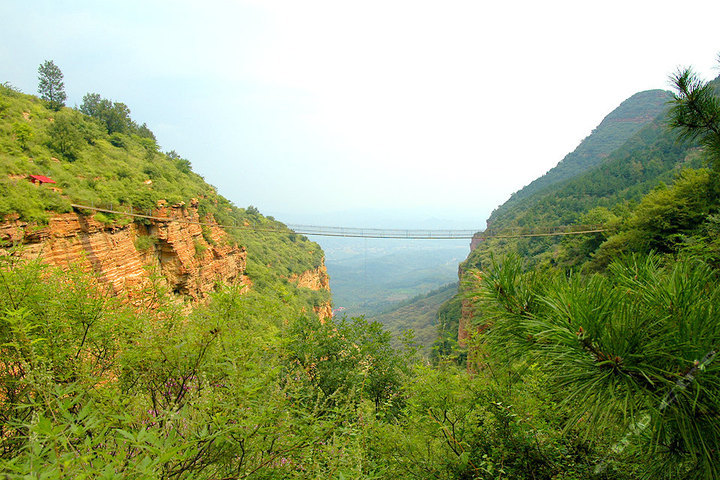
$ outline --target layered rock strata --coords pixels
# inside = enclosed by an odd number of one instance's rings
[[[64,268],[72,266],[95,272],[99,282],[109,287],[115,295],[126,295],[131,298],[154,281],[161,281],[174,293],[198,302],[206,298],[218,282],[249,285],[249,279],[245,276],[246,250],[233,243],[221,228],[213,225],[205,226],[185,222],[196,222],[200,220],[195,201],[190,206],[180,205],[169,207],[161,205],[152,216],[171,218],[167,221],[151,220],[127,223],[123,225],[101,223],[91,216],[75,213],[60,214],[52,217],[47,226],[38,227],[16,219],[7,219],[0,226],[0,254],[9,252],[9,245],[20,245],[19,254],[28,259],[38,258],[45,263]],[[212,223],[210,218],[202,220]]]
[[[308,270],[299,275],[295,274],[290,276],[289,280],[295,283],[299,287],[304,288],[308,288],[315,291],[324,290],[330,291],[329,276],[323,259],[321,265],[315,269]],[[332,317],[332,306],[330,302],[326,302],[313,308],[315,312],[319,317],[322,322],[328,318]]]

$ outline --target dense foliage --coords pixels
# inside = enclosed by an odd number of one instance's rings
[[[209,305],[184,314],[158,290],[147,293],[154,305],[132,311],[109,298],[83,273],[60,272],[10,256],[1,261],[0,267],[0,348],[0,426],[0,469],[6,478],[216,478],[403,478],[558,478],[569,479],[586,478],[602,454],[576,430],[564,436],[560,429],[564,416],[544,389],[541,375],[520,383],[488,370],[472,376],[449,364],[433,370],[416,363],[415,348],[409,340],[400,351],[391,347],[391,335],[378,324],[359,319],[320,322],[289,306],[279,294],[239,294],[231,288],[216,293]],[[602,478],[627,478],[613,474]]]
[[[525,271],[520,261],[512,257],[483,273],[482,286],[473,296],[480,304],[485,327],[479,341],[492,353],[493,361],[504,359],[512,370],[535,364],[544,374],[550,392],[562,399],[560,404],[567,424],[587,429],[588,435],[615,437],[618,443],[608,454],[607,462],[626,455],[639,459],[644,473],[648,478],[717,478],[720,471],[716,458],[720,430],[718,389],[720,380],[720,369],[714,361],[720,338],[720,320],[716,308],[720,294],[717,271],[695,256],[665,263],[657,256],[636,256],[612,263],[605,274],[567,275],[562,272]],[[618,426],[626,431],[619,436]]]
[[[320,294],[296,287],[286,275],[317,263],[313,244],[293,235],[259,234],[245,239],[259,259],[247,267],[255,283],[249,293],[221,286],[208,303],[189,310],[170,300],[160,283],[148,287],[142,302],[131,306],[112,299],[87,272],[54,269],[23,260],[13,249],[0,260],[0,471],[6,479],[103,478],[213,479],[268,478],[622,480],[637,479],[712,479],[720,477],[720,369],[717,352],[720,341],[720,251],[714,122],[696,122],[717,107],[704,84],[680,72],[672,113],[675,127],[704,147],[677,144],[658,117],[594,169],[562,182],[507,209],[498,222],[523,227],[546,221],[600,223],[612,227],[602,233],[565,239],[489,239],[462,265],[464,297],[454,297],[439,309],[440,339],[432,353],[433,367],[420,356],[411,334],[398,341],[378,323],[361,318],[333,318],[322,322],[307,310]],[[150,196],[181,201],[206,186],[176,153],[159,154],[150,135],[111,132],[108,124],[68,109],[53,114],[34,99],[5,88],[0,99],[0,127],[11,133],[0,142],[2,165],[9,174],[36,164],[52,151],[65,150],[62,160],[46,162],[51,174],[64,181],[62,195],[8,176],[0,206],[28,217],[34,212],[63,211],[90,175],[74,167],[94,168],[90,159],[99,151],[107,165],[100,182],[86,186],[88,194],[123,204],[151,165],[175,178]],[[244,211],[205,189],[203,212],[231,220],[274,224],[251,207]],[[461,349],[453,339],[461,310],[472,311],[467,349]],[[65,142],[41,140],[45,135],[66,136],[74,129]],[[114,103],[91,97],[112,110]]]

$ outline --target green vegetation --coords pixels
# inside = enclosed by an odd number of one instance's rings
[[[65,105],[66,95],[64,88],[63,75],[60,69],[59,69],[52,60],[43,62],[38,69],[38,92],[43,100],[47,102],[48,108],[57,111]]]
[[[429,354],[430,348],[437,338],[438,332],[438,326],[437,321],[439,308],[457,292],[457,284],[449,284],[426,293],[398,303],[387,308],[378,314],[368,316],[369,320],[376,321],[383,325],[395,336],[399,337],[406,331],[412,330],[415,340],[425,349],[424,354]]]
[[[298,288],[287,276],[319,264],[320,248],[298,235],[239,230],[232,235],[252,252],[248,266],[254,288],[242,294],[239,287],[220,286],[208,303],[189,310],[171,300],[160,284],[148,286],[142,301],[132,305],[118,303],[83,271],[61,271],[23,260],[13,251],[0,258],[0,469],[7,479],[31,478],[288,479],[296,478],[546,480],[714,479],[720,477],[720,361],[716,358],[720,337],[720,197],[717,193],[717,101],[706,84],[681,71],[670,124],[698,144],[678,145],[660,117],[640,130],[596,168],[551,185],[499,212],[492,228],[572,222],[601,223],[609,227],[604,233],[562,239],[490,239],[473,252],[463,266],[462,292],[438,308],[438,300],[450,296],[451,288],[441,289],[386,313],[396,325],[406,321],[404,307],[437,309],[439,335],[428,365],[411,334],[397,340],[378,323],[359,318],[319,320],[309,309],[327,300],[324,293]],[[153,140],[130,130],[112,133],[107,125],[74,111],[51,112],[34,99],[4,87],[0,127],[9,132],[24,120],[32,131],[23,147],[10,134],[0,141],[2,164],[9,175],[50,153],[48,118],[65,113],[84,140],[74,156],[46,162],[63,187],[63,194],[8,176],[0,207],[9,212],[19,203],[24,218],[63,211],[69,199],[85,191],[127,207],[138,180],[154,175],[146,190],[151,200],[201,198],[202,213],[222,220],[283,227],[254,208],[238,209],[209,189],[177,153],[160,154]],[[461,311],[470,312],[468,348],[460,348],[454,340]],[[107,164],[94,178],[76,167],[91,169],[94,154]],[[138,239],[138,249],[152,249],[152,241]],[[103,222],[118,222],[112,214],[97,214]]]
[[[248,252],[247,272],[256,287],[264,291],[276,288],[287,292],[291,297],[297,289],[287,281],[287,277],[317,268],[322,263],[323,253],[320,247],[303,236],[294,234],[282,223],[263,216],[254,206],[245,210],[234,205],[191,170],[189,161],[173,151],[166,154],[160,152],[153,133],[144,125],[139,125],[130,118],[130,110],[126,105],[101,98],[98,94],[87,94],[79,111],[67,108],[51,109],[36,97],[20,93],[8,85],[1,85],[0,90],[0,175],[0,216],[16,214],[22,219],[43,224],[55,213],[71,212],[71,203],[149,214],[161,203],[182,207],[197,198],[200,218],[213,218],[220,224],[238,227],[227,229],[229,240],[245,247]],[[297,294],[309,301],[308,308],[329,301],[329,293],[308,291]],[[26,178],[32,174],[42,174],[56,181],[56,189],[31,184]],[[95,219],[107,224],[128,222],[128,217],[107,213],[97,213]],[[246,226],[278,231],[254,232]],[[197,250],[199,257],[205,253]]]
[[[83,102],[79,108],[79,111],[90,117],[97,119],[101,124],[105,126],[107,133],[111,135],[111,144],[113,139],[118,147],[122,147],[124,143],[123,137],[115,134],[133,134],[139,137],[151,140],[153,143],[141,141],[142,145],[151,150],[157,150],[152,146],[156,140],[155,136],[148,128],[146,124],[139,125],[132,120],[130,116],[130,110],[128,106],[120,102],[115,102],[102,98],[98,93],[88,93],[83,98]]]
[[[488,370],[472,376],[448,364],[433,370],[416,363],[412,342],[393,350],[390,335],[379,324],[359,319],[321,323],[288,303],[281,292],[239,294],[231,287],[216,293],[208,305],[183,314],[161,291],[147,291],[156,308],[134,311],[114,301],[81,272],[61,272],[4,256],[0,265],[0,343],[0,429],[0,469],[6,478],[261,478],[402,478],[585,478],[603,453],[573,428],[564,436],[560,431],[564,416],[545,391],[540,374],[531,382],[506,383],[510,378],[497,378]],[[630,478],[622,475],[608,475],[603,478]]]
[[[690,69],[685,69],[673,76],[673,82],[677,91],[670,114],[670,124],[675,130],[680,132],[680,138],[688,140],[698,140],[704,148],[713,171],[719,174],[720,170],[720,99],[717,95],[718,86],[704,82]]]
[[[500,362],[508,372],[522,376],[527,366],[535,366],[542,372],[549,390],[559,401],[566,424],[585,430],[587,435],[615,438],[617,442],[599,468],[609,468],[607,463],[622,457],[638,459],[645,478],[717,478],[720,468],[714,453],[718,447],[720,424],[717,418],[720,370],[714,361],[720,336],[720,322],[715,308],[719,299],[718,272],[697,256],[665,261],[653,255],[628,258],[611,263],[606,274],[568,275],[563,272],[526,272],[518,258],[510,258],[484,272],[482,286],[473,296],[479,303],[486,328],[476,339],[480,350],[487,348],[495,362]],[[481,356],[480,360],[475,368],[484,368]]]

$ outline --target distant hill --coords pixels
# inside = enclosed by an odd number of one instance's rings
[[[510,199],[494,211],[488,221],[489,225],[512,216],[517,207],[523,205],[528,198],[550,192],[549,187],[582,174],[603,162],[611,153],[620,147],[644,127],[654,121],[667,107],[667,103],[671,98],[671,93],[663,90],[651,90],[637,93],[627,99],[603,119],[601,123],[577,147],[548,172],[512,195]]]
[[[438,332],[437,316],[439,308],[457,292],[457,283],[452,283],[427,293],[396,304],[387,308],[380,314],[368,316],[369,320],[379,321],[391,332],[397,336],[406,330],[412,329],[415,334],[416,341],[426,349],[424,353],[428,353],[430,348],[437,338]]]
[[[343,251],[329,251],[327,265],[335,307],[344,307],[349,316],[365,315],[371,317],[384,311],[400,302],[425,294],[455,280],[457,276],[457,265],[467,254],[468,249],[465,241],[458,243],[415,243],[393,240],[382,243],[370,240],[364,248],[362,242]]]

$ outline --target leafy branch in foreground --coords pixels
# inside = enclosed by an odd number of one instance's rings
[[[688,140],[698,140],[705,149],[708,155],[709,162],[715,172],[720,174],[720,100],[713,85],[701,80],[690,68],[679,71],[671,76],[671,81],[676,91],[669,114],[669,125],[678,132],[681,139]]]

